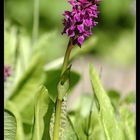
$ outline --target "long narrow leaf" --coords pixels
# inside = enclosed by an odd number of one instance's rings
[[[97,98],[97,100],[99,104],[99,112],[104,129],[107,139],[108,140],[124,140],[124,135],[120,126],[115,117],[115,114],[110,100],[102,86],[98,75],[96,71],[92,65],[91,64],[89,68],[90,72],[90,76],[92,85],[95,95]]]
[[[35,111],[33,132],[32,140],[50,140],[49,129],[49,123],[51,116],[51,114],[53,110],[54,105],[52,101],[50,99],[48,95],[48,93],[47,89],[43,86],[42,86],[37,94],[35,102]]]

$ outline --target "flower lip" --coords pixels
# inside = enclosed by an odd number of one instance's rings
[[[81,46],[83,43],[85,38],[83,37],[85,36],[79,36],[77,40],[78,45]]]
[[[75,34],[73,30],[71,29],[67,29],[66,32],[67,35],[71,37],[73,37]]]
[[[81,25],[77,25],[77,30],[78,28],[79,33],[81,33],[85,31],[84,26],[83,24],[79,24]]]

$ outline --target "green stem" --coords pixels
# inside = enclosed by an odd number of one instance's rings
[[[61,100],[57,98],[56,101],[55,116],[55,120],[53,134],[53,140],[59,140],[59,133],[61,121],[61,109],[62,101]],[[61,77],[67,68],[68,64],[71,51],[73,47],[72,42],[71,44],[71,39],[68,44],[67,50],[66,50],[64,59],[62,68],[61,75]]]
[[[58,99],[57,99],[56,103],[56,107],[55,120],[54,130],[53,135],[53,140],[59,140],[59,131],[61,120],[60,122],[61,118],[61,107],[62,101]]]
[[[71,51],[73,47],[73,45],[70,39],[68,45],[66,52],[65,51],[65,55],[62,68],[61,75],[61,77],[67,68],[68,64]]]

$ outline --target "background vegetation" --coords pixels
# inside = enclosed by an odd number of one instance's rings
[[[14,130],[16,129],[14,124],[17,122],[17,131],[16,140],[28,140],[32,137],[40,140],[42,136],[45,137],[44,131],[48,132],[49,121],[51,117],[51,126],[52,128],[53,121],[52,112],[53,114],[54,103],[56,96],[56,87],[65,50],[69,39],[64,34],[62,37],[61,33],[63,29],[63,11],[71,8],[66,0],[5,0],[4,17],[4,64],[12,66],[12,76],[8,78],[5,84],[5,108],[7,109],[5,112],[5,121],[9,114],[10,119],[13,123]],[[86,140],[88,136],[90,140],[102,140],[107,139],[103,130],[103,127],[100,123],[99,117],[101,114],[107,119],[106,115],[110,113],[105,111],[98,113],[98,106],[102,108],[105,103],[104,100],[101,100],[100,94],[97,94],[97,99],[93,98],[94,102],[98,101],[98,105],[92,105],[93,92],[90,84],[90,79],[102,88],[100,82],[92,80],[91,76],[96,75],[101,74],[101,79],[108,95],[110,97],[111,103],[115,111],[115,115],[121,120],[119,125],[120,125],[124,132],[126,140],[135,140],[135,60],[136,35],[135,27],[135,0],[102,0],[99,7],[100,13],[98,21],[99,23],[93,30],[93,34],[84,44],[81,49],[76,46],[71,56],[72,67],[71,82],[71,88],[67,98],[68,98],[68,105],[67,109],[69,115],[68,119],[65,114],[66,110],[66,106],[65,102],[63,108],[64,112],[62,118],[68,130],[64,131],[62,125],[62,136],[65,132],[65,137],[64,139],[68,140],[68,137],[74,139]],[[90,78],[87,70],[89,62],[95,64],[95,67],[98,68],[98,74],[90,67]],[[47,112],[46,126],[40,120]],[[37,129],[33,120],[39,121],[40,123]],[[113,125],[116,120],[113,120],[114,116],[111,116],[110,123]],[[43,107],[42,111],[38,114],[36,113],[39,107]],[[39,127],[40,129],[39,136],[35,136],[36,132]],[[109,138],[115,129],[113,131],[109,131]],[[39,88],[42,83],[46,87]],[[105,125],[107,128],[107,132],[110,126],[107,126],[105,121]],[[36,95],[40,99],[36,100]],[[110,109],[110,105],[105,109]],[[88,126],[89,119],[91,125]],[[101,73],[99,67],[102,67]],[[45,98],[48,104],[43,100]],[[90,116],[90,112],[94,112]],[[17,118],[15,122],[14,116]],[[10,112],[13,112],[12,116]]]

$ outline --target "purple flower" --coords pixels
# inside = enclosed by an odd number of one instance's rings
[[[5,67],[4,65],[4,80],[5,82],[7,78],[12,74],[12,70],[11,67],[6,65]]]
[[[77,30],[78,28],[79,33],[81,33],[85,31],[84,26],[83,24],[79,24],[81,25],[77,25]]]
[[[80,47],[83,43],[85,38],[83,37],[85,36],[79,36],[77,40],[78,42],[77,43]]]
[[[64,29],[62,33],[63,35],[64,33],[66,34],[70,37],[73,43],[74,44],[78,44],[78,46],[81,46],[86,38],[90,36],[92,33],[92,28],[97,25],[98,22],[95,21],[96,18],[98,18],[99,11],[98,10],[98,3],[101,1],[99,0],[68,0],[68,1],[72,6],[72,11],[65,11],[63,15],[65,16],[64,23]]]

